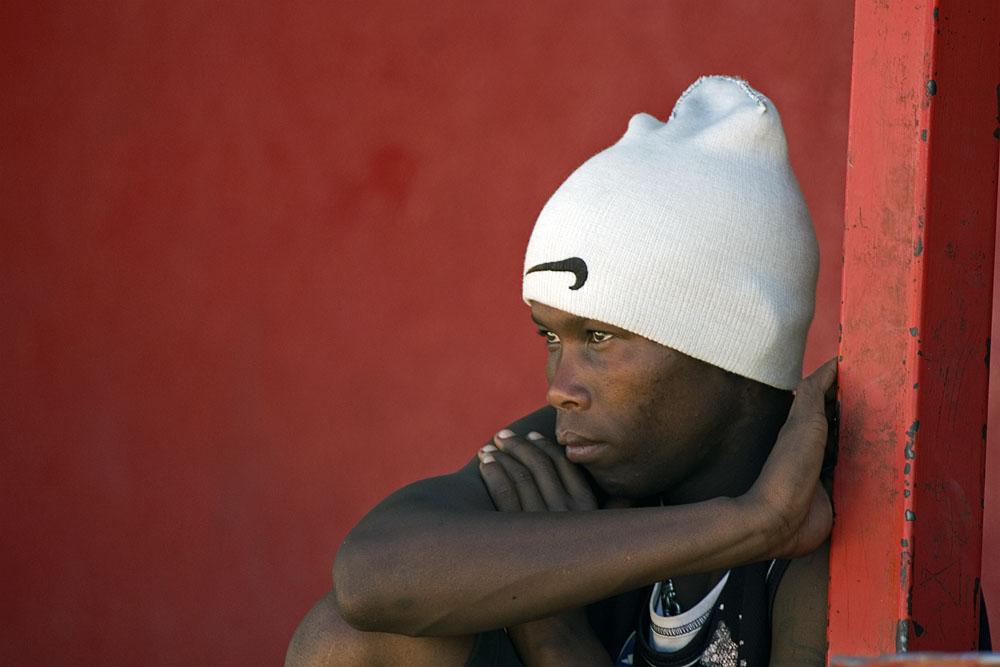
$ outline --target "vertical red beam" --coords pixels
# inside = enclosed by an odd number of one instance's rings
[[[1000,4],[995,0],[900,1],[856,0],[844,244],[840,358],[841,423],[840,456],[835,483],[836,524],[831,546],[829,655],[877,655],[913,650],[966,651],[976,647],[994,234],[996,214],[998,140],[1000,128]]]

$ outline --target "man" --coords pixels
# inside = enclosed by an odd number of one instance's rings
[[[772,103],[740,79],[704,76],[683,93],[666,124],[639,113],[618,143],[584,163],[556,192],[540,214],[527,249],[522,293],[549,351],[547,407],[502,431],[460,472],[409,486],[384,500],[347,536],[334,567],[335,588],[312,609],[295,634],[287,658],[288,665],[705,665],[824,664],[827,569],[823,543],[832,521],[829,499],[817,482],[827,436],[824,396],[836,376],[832,361],[799,384],[806,332],[812,317],[818,255],[812,224],[790,165],[781,122]]]

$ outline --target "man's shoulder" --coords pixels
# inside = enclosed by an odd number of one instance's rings
[[[556,412],[555,408],[551,406],[546,406],[524,416],[512,423],[507,428],[520,435],[524,435],[532,431],[536,431],[551,440],[555,441],[555,434]]]

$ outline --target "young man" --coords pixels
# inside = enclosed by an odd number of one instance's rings
[[[639,113],[618,143],[587,161],[558,189],[540,214],[527,250],[522,293],[548,349],[549,406],[502,431],[461,472],[413,484],[384,500],[347,536],[334,566],[335,588],[308,613],[289,647],[288,665],[736,665],[824,664],[827,565],[822,544],[833,522],[829,500],[818,480],[828,432],[823,399],[837,372],[832,362],[799,383],[805,338],[811,320],[818,260],[814,230],[788,159],[782,124],[772,103],[739,79],[705,76],[683,93],[666,124]]]

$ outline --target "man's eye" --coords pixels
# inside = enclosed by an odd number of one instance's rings
[[[559,343],[559,339],[557,335],[550,331],[542,329],[538,329],[538,334],[544,338],[547,344],[551,345]]]
[[[592,342],[597,343],[602,343],[612,339],[614,335],[606,332],[598,331],[589,331]]]

